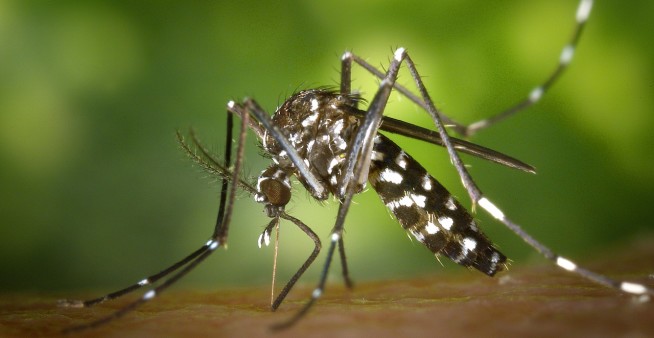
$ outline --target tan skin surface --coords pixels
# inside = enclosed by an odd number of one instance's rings
[[[269,312],[269,287],[232,289],[209,292],[174,290],[161,296],[123,317],[104,326],[67,336],[74,337],[192,337],[201,336],[224,337],[474,337],[649,337],[654,336],[654,302],[642,302],[633,297],[593,284],[545,263],[533,267],[517,266],[492,279],[473,272],[452,276],[436,276],[411,279],[369,282],[361,282],[350,292],[337,282],[329,284],[324,296],[306,318],[289,330],[276,333],[270,331],[269,326],[288,318],[305,302],[311,291],[311,281],[306,281],[291,293],[278,312]],[[58,336],[61,329],[71,325],[86,323],[110,313],[131,299],[121,299],[85,309],[60,308],[56,307],[57,296],[32,294],[4,295],[0,301],[0,336]],[[589,266],[598,271],[650,285],[654,284],[650,274],[654,273],[654,239],[634,243],[627,249],[617,250],[592,262]]]

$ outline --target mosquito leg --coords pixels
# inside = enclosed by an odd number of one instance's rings
[[[347,95],[351,94],[351,79],[352,61],[354,56],[351,52],[347,51],[341,56],[341,73],[340,90],[340,94]]]
[[[138,299],[128,304],[110,315],[82,325],[65,328],[64,333],[75,332],[103,325],[130,312],[139,306],[154,298],[181,278],[203,261],[220,246],[223,245],[230,221],[238,185],[232,183],[229,195],[221,193],[219,210],[219,214],[225,215],[218,222],[216,228],[225,230],[215,231],[214,236],[206,244],[184,259],[159,273],[155,275],[156,279],[160,279],[181,268],[179,271],[165,280],[158,286],[146,292]],[[237,150],[237,156],[234,167],[232,182],[238,182],[238,174],[242,164],[248,116],[242,118],[241,130]],[[119,294],[114,298],[136,289],[154,282],[155,281],[147,278],[132,286],[122,290],[130,290]],[[65,301],[60,304],[67,306],[74,306],[81,307],[86,306],[83,302]],[[227,185],[222,185],[221,189],[227,188]],[[95,304],[103,300],[102,296],[99,301],[91,304]],[[120,292],[112,293],[116,294]]]
[[[283,213],[279,216],[294,223],[314,241],[314,249],[304,263],[286,284],[271,306],[273,311],[277,309],[286,297],[287,295],[299,279],[314,261],[320,252],[322,246],[319,238],[310,228],[298,219],[291,216],[285,213]]]
[[[97,298],[84,301],[78,300],[60,300],[58,305],[65,307],[88,307],[109,300],[115,299],[145,286],[152,284],[190,262],[208,249],[208,243],[186,257],[156,274],[147,277],[134,284],[122,289]],[[231,160],[231,147],[233,119],[232,115],[228,113],[227,120],[227,129],[226,138],[228,141],[225,151],[225,162],[229,163]],[[228,180],[222,179],[221,201],[226,198]],[[218,228],[218,224],[222,219],[224,212],[224,207],[219,207],[218,219],[214,236]]]
[[[351,95],[351,77],[352,63],[353,53],[349,52],[345,52],[341,58],[341,70],[340,93],[344,95]],[[343,239],[341,237],[338,244],[339,253],[342,269],[342,275],[346,286],[351,289],[354,285],[350,277],[347,262],[344,245]]]
[[[560,267],[595,282],[624,292],[639,295],[653,295],[654,291],[646,286],[641,284],[623,281],[618,281],[596,273],[579,266],[575,263],[566,258],[553,253],[549,248],[537,241],[527,233],[517,224],[507,218],[504,213],[487,198],[483,194],[474,182],[453,146],[440,118],[439,113],[428,94],[415,65],[408,55],[405,55],[405,60],[408,68],[425,103],[428,105],[430,114],[448,151],[451,160],[457,170],[465,188],[473,201],[473,206],[478,205],[516,234],[537,251]]]
[[[228,113],[227,118],[224,157],[224,166],[228,168],[231,162],[231,157],[233,134],[233,115]],[[212,238],[218,238],[223,239],[227,236],[228,224],[223,225],[223,221],[225,210],[224,206],[219,208]],[[227,197],[228,185],[229,183],[227,179],[222,179],[220,195],[220,201],[224,201]],[[236,186],[236,180],[231,183]]]
[[[338,236],[333,233],[325,264],[322,271],[318,286],[313,291],[310,299],[295,315],[288,320],[277,324],[270,327],[274,330],[282,330],[292,326],[305,316],[315,303],[321,296],[325,285],[328,272],[338,240]]]
[[[525,99],[497,114],[485,119],[477,121],[466,126],[460,126],[457,131],[467,136],[472,135],[480,130],[487,128],[517,113],[526,109],[539,101],[542,97],[549,89],[560,77],[572,61],[579,39],[592,9],[593,0],[581,0],[576,11],[576,24],[572,36],[561,52],[558,65],[542,84],[532,89]]]
[[[132,292],[140,288],[154,283],[195,259],[201,254],[208,249],[207,243],[183,259],[156,274],[147,277],[134,284],[122,289],[97,298],[86,300],[73,300],[65,299],[57,301],[60,307],[71,307],[75,308],[88,307],[105,302],[106,301],[115,299]]]
[[[518,103],[488,118],[474,122],[468,125],[460,123],[441,113],[441,118],[445,124],[461,135],[470,136],[481,130],[489,127],[529,107],[538,102],[551,86],[560,78],[571,62],[581,34],[589,17],[593,4],[593,0],[580,0],[575,17],[576,24],[571,38],[562,50],[557,66],[541,85],[537,86],[530,91],[527,97]],[[350,52],[346,52],[342,57],[342,64],[349,61],[350,67],[352,62],[359,64],[363,68],[380,79],[384,79],[384,74],[366,61]],[[405,87],[398,84],[394,84],[394,88],[414,103],[428,111],[428,105],[418,96],[412,93]]]
[[[345,251],[344,244],[342,237],[340,237],[338,243],[339,255],[341,259],[342,273],[343,278],[346,286],[347,288],[352,289],[354,285],[353,281],[350,277]]]
[[[206,247],[196,259],[191,261],[178,272],[167,279],[158,286],[146,292],[138,299],[130,303],[109,315],[94,321],[84,324],[67,328],[63,330],[63,333],[67,333],[76,332],[100,326],[121,317],[137,308],[139,306],[152,299],[177,281],[210,255],[219,245],[217,241],[210,240],[204,248]]]
[[[535,239],[525,231],[523,230],[521,226],[507,218],[504,213],[489,200],[483,196],[479,201],[479,205],[487,211],[494,217],[546,258],[561,268],[576,274],[582,277],[602,285],[630,294],[641,296],[645,296],[647,299],[654,294],[654,289],[642,284],[612,279],[604,275],[596,273],[578,265],[569,259],[555,253],[549,248]]]

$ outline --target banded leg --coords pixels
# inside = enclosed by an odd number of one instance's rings
[[[462,135],[470,136],[481,130],[489,127],[517,113],[526,109],[539,101],[542,97],[561,76],[572,61],[580,37],[590,14],[593,4],[593,0],[581,0],[577,8],[575,19],[576,23],[571,38],[563,48],[560,55],[558,63],[556,67],[543,83],[533,88],[523,100],[499,113],[492,116],[466,125],[460,125],[455,126],[455,130]]]
[[[574,28],[572,36],[562,50],[556,67],[550,74],[543,83],[535,87],[528,93],[527,97],[516,104],[492,116],[466,125],[458,122],[441,113],[441,117],[442,121],[460,135],[470,136],[481,130],[489,127],[517,113],[526,109],[541,100],[543,96],[561,76],[570,64],[573,58],[582,32],[589,17],[593,4],[593,0],[580,0],[575,17],[576,24]],[[378,78],[383,79],[385,74],[361,58],[350,52],[345,52],[342,57],[341,92],[350,92],[350,86],[349,82],[351,66],[352,62],[356,63]],[[403,86],[398,84],[394,84],[394,88],[410,100],[425,110],[429,110],[427,103]]]
[[[649,300],[649,297],[654,295],[654,289],[642,284],[619,280],[616,280],[589,270],[584,267],[580,266],[569,259],[555,253],[550,249],[535,239],[525,231],[523,230],[521,226],[507,218],[502,211],[484,196],[478,203],[494,217],[546,258],[561,268],[565,270],[569,271],[594,282],[626,293],[644,297],[645,300]]]
[[[429,112],[446,146],[451,160],[457,170],[466,189],[474,205],[478,205],[516,234],[537,251],[563,269],[573,272],[585,278],[600,284],[628,293],[638,295],[654,295],[654,290],[651,289],[644,285],[630,282],[614,280],[608,277],[588,270],[579,266],[568,259],[556,254],[550,249],[533,238],[533,237],[523,230],[521,226],[507,218],[504,213],[487,198],[483,194],[474,182],[471,177],[456,151],[449,140],[449,137],[439,117],[438,111],[433,104],[416,69],[414,64],[407,54],[406,62],[418,89],[429,108]]]
[[[219,215],[213,235],[207,243],[183,259],[158,273],[125,288],[102,297],[86,301],[70,300],[61,300],[58,305],[65,307],[88,307],[109,300],[117,298],[140,288],[154,283],[178,270],[180,271],[165,279],[162,283],[146,292],[138,299],[128,304],[110,315],[88,323],[64,329],[65,333],[74,332],[103,325],[126,314],[155,297],[183,277],[215,251],[220,246],[225,244],[227,233],[230,222],[238,184],[232,184],[228,197],[226,190],[229,185],[224,183],[231,179],[224,177],[221,187],[220,202],[218,214]],[[238,174],[242,164],[248,118],[244,117],[241,123],[241,130],[237,147],[237,156],[231,181],[239,182]],[[230,150],[226,152],[225,166],[229,166],[231,159],[231,143],[227,142],[227,146]],[[232,117],[228,113],[228,140],[231,140]]]

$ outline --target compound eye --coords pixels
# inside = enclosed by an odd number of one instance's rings
[[[276,206],[285,206],[290,201],[291,195],[291,191],[286,185],[279,181],[274,179],[269,179],[261,182],[260,185],[260,192],[265,195],[269,204]]]

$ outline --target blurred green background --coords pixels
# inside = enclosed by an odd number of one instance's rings
[[[386,65],[395,47],[405,46],[415,60],[437,105],[457,120],[470,122],[512,105],[549,74],[573,28],[576,1],[331,1],[219,1],[196,2],[148,1],[0,1],[0,291],[89,289],[110,291],[158,271],[203,244],[212,231],[217,207],[217,181],[193,166],[177,146],[173,132],[193,126],[211,149],[222,150],[226,101],[251,96],[271,111],[296,89],[338,84],[340,54],[349,48],[375,65]],[[517,117],[474,137],[474,141],[517,157],[539,168],[538,175],[526,174],[464,156],[481,188],[511,217],[553,249],[584,261],[652,233],[651,208],[654,201],[654,133],[654,48],[651,24],[654,2],[644,1],[602,1],[597,3],[571,68],[541,103]],[[422,245],[409,240],[372,190],[358,197],[347,220],[345,241],[354,280],[409,277],[421,274],[470,272],[447,263],[444,269]],[[192,288],[269,283],[273,249],[257,249],[257,237],[268,221],[259,205],[243,193],[237,205],[228,251],[220,251],[181,284]],[[442,149],[395,137],[466,205],[470,203]],[[326,239],[335,215],[337,203],[318,204],[298,187],[288,210]],[[284,281],[311,251],[311,241],[289,224],[282,225],[279,274]],[[481,214],[481,226],[518,265],[545,261],[500,225]],[[391,115],[428,126],[429,118],[405,99],[393,96],[387,110]],[[253,177],[267,165],[250,137],[246,166]],[[353,86],[371,98],[377,81],[357,70]],[[322,256],[302,282],[313,283],[322,263]],[[399,82],[411,84],[406,71]],[[338,267],[331,278],[338,282]]]

